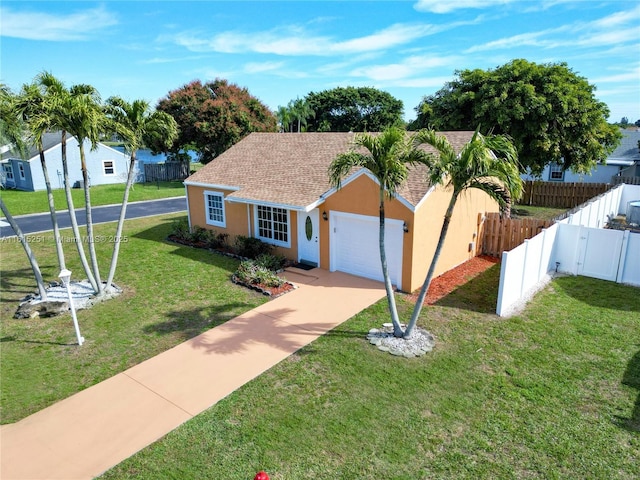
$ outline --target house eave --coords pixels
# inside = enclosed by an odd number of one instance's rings
[[[204,182],[195,182],[186,180],[182,183],[186,186],[189,186],[207,188],[222,190],[233,191],[238,191],[242,188],[235,186],[225,185],[208,183]]]
[[[324,199],[321,199],[308,205],[298,205],[276,202],[272,202],[232,196],[234,197],[225,197],[225,202],[252,205],[260,205],[302,212],[309,212],[324,202]]]

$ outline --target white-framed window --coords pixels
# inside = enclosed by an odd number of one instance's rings
[[[18,164],[19,170],[19,172],[20,178],[24,180],[26,178],[25,176],[25,172],[24,165],[21,163]]]
[[[6,174],[6,179],[9,180],[14,180],[14,177],[12,165],[7,163],[3,165],[4,170]]]
[[[210,225],[221,227],[226,227],[226,219],[224,199],[224,195],[219,192],[205,191],[204,193],[205,211],[206,223]]]
[[[258,205],[256,207],[256,232],[259,239],[267,243],[285,247],[290,247],[291,243],[290,236],[290,230],[288,210],[282,208]]]
[[[564,179],[564,173],[563,166],[560,164],[555,163],[551,163],[549,167],[549,180],[552,181],[563,181]]]
[[[103,160],[103,165],[104,175],[115,175],[115,167],[114,162],[109,160],[105,160],[104,162]]]

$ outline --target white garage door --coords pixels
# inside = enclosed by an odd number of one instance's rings
[[[376,280],[383,281],[379,249],[379,219],[375,217],[358,215],[331,211],[330,216],[330,231],[331,271],[339,271]],[[387,263],[392,284],[401,289],[403,241],[403,221],[386,218],[385,227],[385,248],[387,256]]]

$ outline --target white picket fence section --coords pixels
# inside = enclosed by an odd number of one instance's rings
[[[549,282],[555,272],[589,276],[632,285],[640,287],[640,234],[624,231],[603,229],[610,216],[625,214],[629,201],[640,200],[640,186],[623,184],[618,186],[595,198],[564,219],[553,225],[509,252],[504,252],[502,256],[500,282],[496,312],[500,316],[509,316],[516,312],[539,290]]]

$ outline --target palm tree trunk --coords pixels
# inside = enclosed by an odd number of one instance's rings
[[[66,269],[63,247],[54,203],[54,199],[44,153],[40,145],[39,154],[46,187],[49,208],[53,226],[54,238],[56,245],[56,251],[60,270]]]
[[[404,336],[406,338],[411,338],[414,329],[421,312],[426,295],[434,274],[435,268],[442,250],[453,212],[459,193],[459,192],[454,191],[446,211],[439,239],[425,280],[422,286],[409,323],[405,331]]]
[[[103,292],[103,287],[100,275],[95,246],[95,242],[92,219],[92,214],[89,179],[83,143],[79,142],[81,165],[84,186],[87,238],[88,236],[89,253],[94,277],[97,284],[97,293],[100,294]]]
[[[116,269],[118,260],[120,243],[126,212],[130,190],[133,183],[136,158],[136,150],[133,150],[131,154],[128,174],[120,214],[118,221],[114,242],[114,247],[109,270],[108,277],[106,283],[106,290],[110,289],[112,284]]]
[[[11,227],[12,227],[24,249],[29,261],[34,274],[41,300],[47,300],[47,294],[40,268],[31,248],[22,231],[10,213],[1,197],[0,198],[0,210],[2,211]]]
[[[388,303],[390,313],[395,337],[403,337],[403,332],[399,320],[395,298],[388,270],[385,245],[385,219],[384,196],[385,194],[384,187],[381,187],[380,192],[380,199],[379,216],[380,220],[379,233],[379,240],[380,256],[384,282]]]
[[[96,293],[98,292],[98,288],[97,283],[89,266],[84,249],[77,221],[71,190],[66,153],[66,133],[64,130],[62,133],[62,144],[61,142],[62,155],[63,175],[65,192],[75,243],[77,248],[82,266],[89,282]]]

